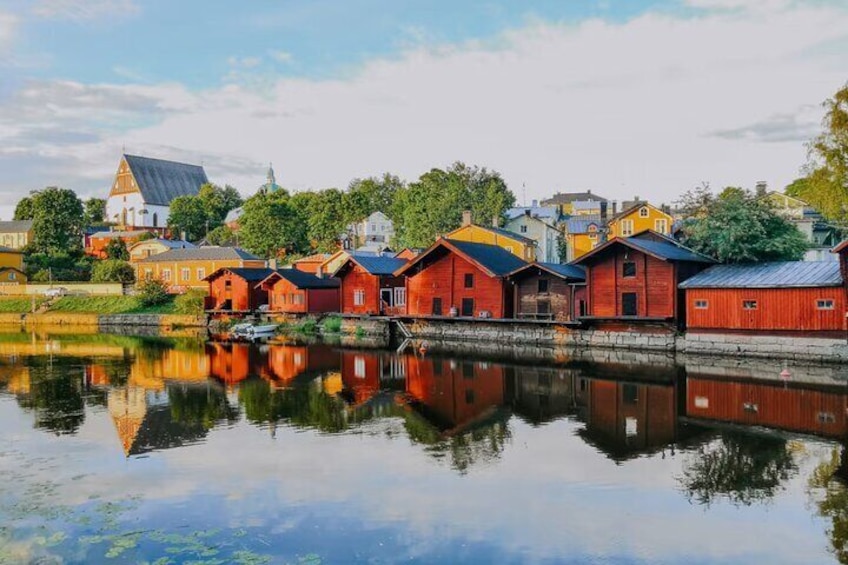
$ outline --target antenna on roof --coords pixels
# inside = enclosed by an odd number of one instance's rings
[[[525,183],[522,183],[523,202],[523,206],[525,207],[527,206],[526,191],[526,187]]]

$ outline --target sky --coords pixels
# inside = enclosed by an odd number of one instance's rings
[[[10,219],[15,202],[31,190],[51,185],[71,188],[83,197],[107,195],[122,152],[203,164],[212,182],[234,185],[247,197],[261,184],[272,161],[278,183],[294,191],[347,186],[352,179],[390,172],[410,181],[432,168],[461,161],[499,171],[522,203],[557,192],[589,190],[618,201],[639,196],[657,203],[671,203],[684,191],[707,181],[714,189],[729,185],[751,187],[762,179],[779,190],[798,176],[807,156],[806,142],[820,131],[823,102],[848,82],[848,3],[843,0],[466,0],[459,2],[444,0],[259,0],[236,3],[193,0],[0,0],[0,219]]]

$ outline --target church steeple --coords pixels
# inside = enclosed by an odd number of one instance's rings
[[[267,172],[266,179],[267,185],[272,186],[276,185],[275,174],[273,168],[272,163],[269,162],[269,168]]]

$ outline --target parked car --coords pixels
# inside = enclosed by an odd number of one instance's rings
[[[55,288],[50,288],[44,291],[44,296],[50,298],[60,297],[65,296],[68,292],[66,288],[62,287],[53,287]]]

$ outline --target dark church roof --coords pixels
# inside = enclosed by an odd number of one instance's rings
[[[172,200],[180,196],[196,195],[202,185],[209,182],[205,172],[202,166],[193,165],[158,159],[131,155],[123,155],[131,171],[146,204],[168,206]]]

